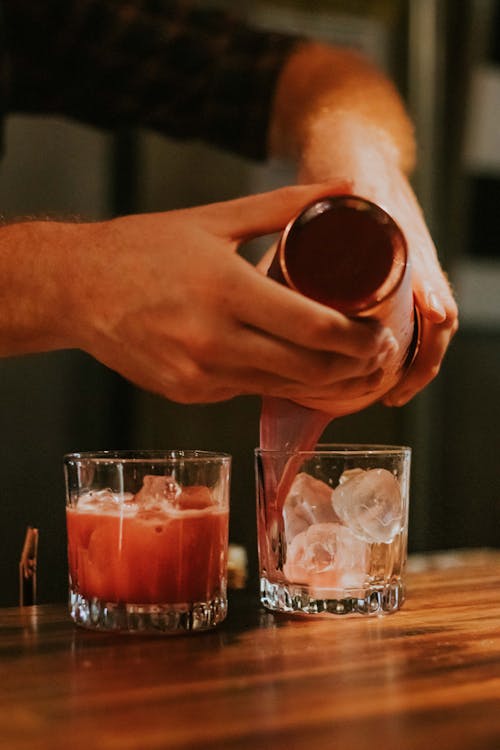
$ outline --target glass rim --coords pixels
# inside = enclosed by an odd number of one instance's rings
[[[287,239],[293,232],[298,223],[311,214],[315,217],[324,211],[326,206],[333,209],[339,206],[359,211],[368,212],[377,224],[390,227],[392,232],[391,243],[395,258],[392,268],[376,290],[374,290],[363,304],[354,306],[344,305],[341,311],[347,315],[362,314],[377,308],[388,299],[396,294],[402,283],[405,273],[408,256],[408,247],[404,234],[396,221],[386,210],[383,205],[378,204],[360,195],[340,193],[336,195],[327,195],[313,201],[302,209],[286,226],[278,245],[279,261],[282,274],[289,287],[301,293],[300,283],[292,278],[287,262]]]
[[[154,449],[150,450],[112,450],[71,452],[63,456],[64,463],[69,464],[83,462],[91,462],[97,464],[116,464],[125,463],[135,464],[162,463],[166,464],[186,463],[230,463],[232,459],[231,455],[225,452],[189,449],[158,450]]]
[[[254,450],[255,456],[270,455],[279,456],[279,455],[311,457],[312,456],[330,456],[334,457],[359,456],[378,456],[401,455],[411,455],[412,450],[410,446],[401,445],[368,444],[346,443],[319,443],[315,448],[303,450],[291,449],[273,449],[257,448]]]

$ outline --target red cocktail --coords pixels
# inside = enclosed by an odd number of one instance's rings
[[[224,619],[226,608],[226,583],[227,567],[229,456],[183,453],[182,463],[155,454],[154,463],[127,458],[103,457],[70,456],[66,460],[68,487],[67,519],[71,617],[79,624],[99,629],[154,630],[166,631],[201,629],[212,626]]]

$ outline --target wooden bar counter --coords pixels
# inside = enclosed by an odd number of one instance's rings
[[[285,750],[389,749],[500,750],[500,551],[470,551],[411,558],[407,600],[401,612],[378,618],[315,618],[274,616],[261,609],[254,594],[232,592],[227,623],[212,632],[190,636],[149,638],[96,633],[76,628],[60,604],[0,610],[0,747],[9,750],[48,748],[146,750],[169,748]]]

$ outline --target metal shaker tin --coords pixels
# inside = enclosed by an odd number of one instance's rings
[[[389,367],[384,382],[384,391],[392,387],[412,363],[418,351],[420,340],[420,319],[413,297],[410,266],[406,241],[402,231],[392,217],[380,206],[358,195],[343,194],[324,197],[305,207],[285,228],[267,275],[307,296],[350,316],[358,318],[375,318],[391,329],[400,346],[397,358]]]

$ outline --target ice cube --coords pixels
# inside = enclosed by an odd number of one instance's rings
[[[201,485],[194,485],[190,486],[182,487],[181,493],[177,496],[176,501],[177,507],[182,510],[202,510],[211,507],[215,505],[213,498],[208,487]]]
[[[139,507],[141,513],[152,511],[169,511],[176,507],[177,501],[182,492],[181,486],[169,475],[145,475],[143,478],[143,487],[135,494],[135,500]]]
[[[348,526],[354,535],[360,539],[369,542],[380,542],[389,543],[400,531],[403,524],[403,508],[400,485],[394,475],[388,470],[379,468],[353,473],[345,480],[341,479],[332,496],[333,506],[341,521]]]
[[[143,485],[134,498],[136,504],[138,517],[142,520],[165,520],[166,514],[170,519],[185,515],[193,515],[217,507],[209,488],[203,485],[190,485],[183,487],[175,481],[173,477],[168,475],[144,475],[143,480]]]
[[[283,571],[288,581],[295,583],[301,583],[308,584],[309,572],[306,565],[305,558],[307,546],[307,531],[302,531],[294,536],[292,540],[287,546],[286,561],[283,567]]]
[[[296,535],[304,531],[313,524],[324,523],[333,523],[338,520],[332,505],[332,488],[327,484],[303,472],[296,475],[286,498],[283,509],[283,514],[286,542],[290,543]]]
[[[111,488],[106,488],[102,490],[91,490],[79,495],[77,503],[79,512],[120,512],[121,507],[127,509],[132,502],[134,497],[132,493],[124,492],[125,493],[114,492]]]
[[[350,469],[343,472],[339,479],[339,484],[342,484],[346,482],[350,479],[361,474],[364,474],[365,470],[358,468],[353,468],[355,469]]]
[[[307,530],[299,533],[288,547],[284,572],[288,580],[295,583],[304,583],[313,588],[318,596],[323,590],[362,586],[369,566],[369,544],[355,537],[348,528],[337,523],[320,523],[309,526]]]

